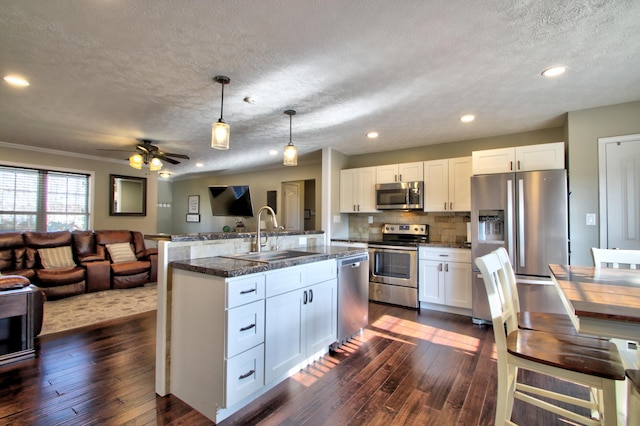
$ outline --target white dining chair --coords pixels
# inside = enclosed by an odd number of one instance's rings
[[[640,269],[640,250],[603,249],[592,247],[591,250],[595,267],[627,268],[628,269]]]
[[[568,314],[521,310],[518,293],[516,278],[508,253],[502,246],[494,251],[503,265],[508,286],[503,292],[512,298],[514,308],[517,314],[519,328],[557,333],[575,335],[579,335]],[[587,336],[589,337],[598,338],[594,336]]]
[[[498,375],[498,391],[495,425],[512,424],[511,417],[515,398],[581,424],[617,425],[615,381],[625,379],[625,373],[616,346],[607,340],[521,329],[518,326],[517,314],[509,288],[508,277],[509,272],[500,256],[494,251],[484,256],[476,258],[475,262],[481,271],[487,292],[491,313],[496,344]],[[589,400],[574,397],[520,382],[519,369],[527,370],[585,386],[596,391]],[[560,407],[560,403],[569,403],[597,413],[596,419]]]

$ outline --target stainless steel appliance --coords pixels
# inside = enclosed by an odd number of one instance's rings
[[[369,264],[369,255],[365,253],[344,258],[338,260],[338,313],[337,336],[337,343],[340,344],[350,338],[368,324],[368,298],[369,290],[368,286]]]
[[[400,182],[381,184],[376,184],[375,188],[376,202],[376,208],[380,210],[413,210],[417,209],[422,210],[424,205],[424,196],[423,191],[424,183],[421,181],[416,181],[412,182]]]
[[[369,296],[370,300],[394,304],[418,309],[418,244],[429,242],[429,226],[425,224],[384,224],[383,229],[383,237],[381,242],[369,242],[370,266],[370,273]]]
[[[472,259],[484,255],[502,246],[508,251],[516,275],[521,309],[551,312],[563,312],[563,307],[551,282],[548,263],[568,264],[568,250],[567,179],[565,170],[538,171],[472,176],[471,181],[471,217]],[[474,323],[491,323],[491,318],[484,283],[475,263],[473,263],[472,314]]]

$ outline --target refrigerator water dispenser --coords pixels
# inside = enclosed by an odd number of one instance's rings
[[[490,242],[504,242],[504,210],[479,210],[478,225],[478,241]]]

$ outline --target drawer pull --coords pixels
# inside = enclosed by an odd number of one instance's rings
[[[246,373],[239,376],[239,380],[242,380],[251,376],[254,375],[255,371],[256,370],[250,370],[250,371]]]
[[[256,288],[252,288],[254,289],[240,291],[240,294],[245,295],[243,294],[248,294],[254,292],[258,291],[257,290]]]
[[[244,331],[250,330],[251,329],[257,326],[256,325],[255,323],[241,328],[240,329],[241,332]]]

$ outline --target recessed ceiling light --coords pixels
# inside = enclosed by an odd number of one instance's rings
[[[379,133],[374,131],[367,133],[367,137],[371,139],[377,138],[379,135]]]
[[[541,74],[546,77],[552,77],[557,76],[562,74],[566,71],[566,67],[562,66],[559,66],[550,68],[544,70]]]
[[[467,123],[467,122],[471,122],[475,120],[475,116],[470,114],[466,115],[465,115],[460,118],[460,121]]]
[[[253,97],[249,96],[247,96],[243,99],[244,101],[245,102],[251,104],[255,104],[257,103],[257,99]]]
[[[6,75],[8,76],[4,76],[4,80],[8,83],[14,86],[21,87],[26,87],[30,85],[30,83],[25,79],[21,77],[14,75]]]
[[[195,165],[195,166],[200,168],[204,166],[204,164],[200,162],[197,162]]]
[[[269,153],[270,155],[274,156],[278,154],[278,151],[276,150],[270,150]]]

